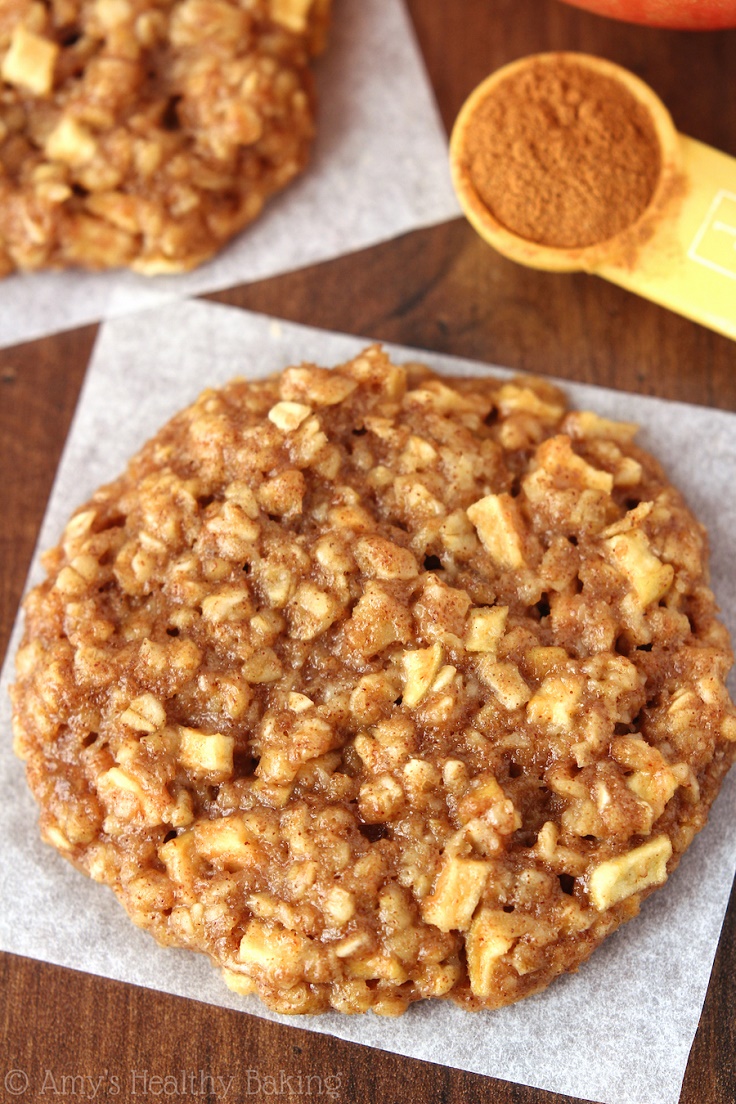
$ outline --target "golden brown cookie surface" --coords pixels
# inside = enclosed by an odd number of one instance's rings
[[[668,875],[702,823],[736,750],[736,717],[723,683],[733,655],[706,582],[705,535],[654,460],[632,443],[634,427],[566,409],[561,393],[544,382],[440,379],[419,366],[398,367],[373,348],[333,372],[305,365],[263,382],[235,381],[176,416],[134,459],[126,473],[73,515],[59,547],[46,555],[47,581],[30,594],[14,696],[16,749],[25,759],[45,838],[90,875],[112,887],[134,920],[161,941],[207,952],[236,990],[256,993],[278,1012],[367,1011],[395,1014],[422,997],[449,996],[469,1007],[497,1007],[535,991],[584,960]]]
[[[259,213],[266,199],[304,168],[315,128],[309,59],[324,41],[330,0],[47,0],[7,0],[0,15],[0,275],[19,269],[76,266],[103,268],[127,266],[146,274],[184,271],[206,260]]]

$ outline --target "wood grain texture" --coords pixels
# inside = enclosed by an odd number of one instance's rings
[[[308,270],[212,296],[217,300],[319,326],[505,364],[535,372],[736,410],[736,344],[597,279],[580,275],[553,276],[522,269],[492,253],[460,219]],[[221,1101],[208,1078],[232,1078],[227,1101],[282,1101],[304,1104],[332,1076],[339,1076],[339,1100],[351,1104],[471,1104],[563,1104],[566,1098],[405,1059],[234,1013],[2,954],[0,958],[0,1100],[81,1099],[80,1095],[54,1093],[47,1076],[104,1078],[97,1099],[140,1100],[166,1099],[151,1078],[201,1071],[201,1081],[173,1099]],[[551,0],[407,0],[447,129],[468,92],[491,70],[516,57],[539,50],[574,49],[596,53],[628,66],[651,84],[666,101],[680,130],[736,155],[736,32],[690,34],[633,28],[583,13]],[[87,328],[0,352],[0,463],[4,500],[0,537],[0,649],[4,650],[41,519],[94,338],[95,327]],[[733,1104],[736,1099],[736,980],[736,899],[732,898],[680,1104]],[[27,1072],[29,1092],[15,1096],[3,1088],[5,1072],[14,1068]],[[280,1095],[260,1090],[258,1078],[282,1076]]]

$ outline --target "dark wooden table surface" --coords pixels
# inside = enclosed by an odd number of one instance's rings
[[[520,268],[492,253],[459,219],[314,268],[218,294],[217,300],[315,325],[419,346],[566,378],[736,410],[736,344],[597,279],[580,275],[548,275]],[[162,1079],[183,1069],[234,1078],[227,1101],[276,1100],[299,1104],[330,1074],[339,1075],[340,1102],[390,1104],[484,1102],[491,1104],[560,1104],[566,1098],[383,1053],[246,1016],[10,956],[0,954],[0,1014],[2,1045],[0,1100],[81,1099],[56,1093],[46,1074],[118,1078],[119,1099],[144,1099],[142,1078],[132,1087],[131,1069]],[[407,0],[445,124],[449,128],[465,96],[488,72],[516,57],[539,50],[570,49],[600,54],[633,69],[664,98],[679,130],[736,156],[736,31],[694,34],[637,28],[591,16],[550,0]],[[92,326],[0,352],[0,466],[4,502],[0,524],[0,650],[5,648],[55,470],[97,331]],[[736,1095],[736,893],[732,898],[680,1104],[735,1104]],[[11,1067],[25,1071],[35,1089],[16,1097],[2,1079]],[[277,1078],[278,1096],[261,1091],[248,1069]],[[157,1081],[147,1099],[163,1098]],[[191,1093],[185,1099],[219,1099]]]

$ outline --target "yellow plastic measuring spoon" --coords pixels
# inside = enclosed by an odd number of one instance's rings
[[[580,270],[595,274],[736,340],[736,159],[677,132],[665,106],[648,85],[621,66],[590,55],[573,53],[531,55],[497,70],[474,90],[459,112],[450,140],[450,165],[454,185],[462,207],[471,224],[486,241],[508,258],[532,267],[559,272]],[[661,173],[647,210],[629,227],[606,241],[578,248],[560,248],[541,245],[517,235],[502,225],[480,198],[474,186],[465,155],[465,138],[472,115],[502,81],[526,66],[558,59],[585,66],[597,73],[620,81],[649,112],[661,147]]]

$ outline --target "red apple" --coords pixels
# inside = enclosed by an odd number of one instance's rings
[[[631,22],[669,28],[703,30],[736,27],[736,0],[566,0],[566,2],[599,14]]]

